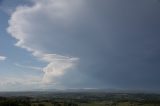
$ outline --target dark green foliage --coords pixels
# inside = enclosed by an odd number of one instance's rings
[[[59,93],[58,95],[58,93],[52,96],[49,93],[49,95],[44,97],[42,94],[42,96],[30,97],[22,97],[24,96],[18,97],[0,97],[0,106],[160,106],[160,95],[152,94],[136,94],[118,93]]]
[[[31,106],[29,100],[28,100],[25,98],[2,98],[1,96],[0,101],[0,106]]]
[[[38,106],[46,106],[43,104],[38,104]]]

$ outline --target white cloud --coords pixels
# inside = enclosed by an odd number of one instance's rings
[[[14,77],[10,77],[0,78],[0,86],[4,86],[13,85],[21,84],[22,85],[23,84],[28,85],[32,84],[36,84],[40,83],[41,79],[39,77],[31,76],[27,76],[22,78],[18,77],[20,78]]]
[[[55,78],[62,76],[68,69],[73,67],[78,59],[77,57],[68,56],[64,56],[59,54],[53,53],[51,53],[46,50],[49,47],[44,47],[46,42],[52,42],[52,39],[54,39],[54,36],[58,36],[60,31],[57,30],[57,27],[61,26],[61,29],[64,30],[68,27],[70,21],[72,21],[73,20],[69,17],[75,13],[82,4],[82,0],[67,0],[69,1],[63,0],[35,0],[35,5],[31,6],[21,6],[17,7],[16,11],[12,13],[11,18],[9,21],[9,26],[7,30],[12,36],[13,37],[17,39],[17,43],[15,45],[19,47],[23,48],[30,52],[36,57],[40,60],[48,63],[48,65],[47,66],[43,68],[44,76],[42,79],[42,82],[47,83],[54,82]],[[53,42],[54,43],[50,45],[52,45],[55,43]],[[32,68],[34,67],[29,67]]]
[[[0,80],[0,85],[1,89],[0,90],[3,91],[12,91],[10,90],[14,91],[15,89],[15,91],[19,90],[17,91],[24,90],[33,90],[38,88],[42,88],[43,86],[41,82],[41,77],[39,76],[34,76],[28,75],[26,76],[17,76],[19,77],[15,76],[9,76],[1,77]]]
[[[59,55],[55,54],[46,54],[38,52],[34,52],[33,55],[39,58],[40,60],[45,61],[49,63],[47,66],[43,68],[43,72],[45,73],[43,78],[43,82],[46,83],[53,83],[54,79],[55,78],[63,75],[67,69],[71,68],[72,67],[73,67],[75,62],[78,61],[78,58],[76,58],[64,56]]]
[[[7,57],[3,56],[0,56],[0,61],[2,61],[6,60]]]
[[[19,64],[20,63],[16,63],[14,64],[18,67],[30,69],[35,70],[42,71],[42,68],[40,67],[31,66]]]
[[[67,69],[73,67],[73,63],[68,60],[66,61],[67,60],[63,61],[58,61],[60,62],[57,61],[49,63],[43,70],[45,73],[43,79],[44,83],[53,83],[55,82],[51,82],[55,80],[52,78],[55,78],[63,75]]]

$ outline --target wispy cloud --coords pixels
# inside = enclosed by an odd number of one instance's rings
[[[41,84],[41,80],[40,77],[32,76],[26,76],[23,78],[12,77],[8,77],[2,78],[4,77],[0,78],[0,85],[7,85],[11,84],[12,85],[22,84],[26,85],[33,84]]]
[[[24,76],[18,76],[20,77],[14,76],[1,77],[0,80],[0,84],[1,88],[0,90],[4,91],[8,91],[12,90],[14,91],[15,89],[15,91],[19,90],[17,91],[22,90],[29,90],[27,89],[31,90],[35,88],[40,88],[38,87],[42,88],[39,86],[43,86],[41,82],[41,77],[39,76],[35,76],[28,75]]]
[[[21,68],[25,68],[33,70],[42,71],[44,69],[41,67],[31,66],[19,64],[20,63],[15,63],[16,66]]]
[[[7,57],[3,56],[0,56],[0,61],[2,61],[6,60]]]

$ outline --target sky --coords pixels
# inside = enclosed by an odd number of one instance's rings
[[[145,90],[159,92],[160,86],[160,41],[160,4],[159,0],[78,0],[4,0],[0,0],[0,91],[18,91],[25,90],[48,89],[67,89],[74,88],[78,89],[82,88],[113,89],[136,90]]]

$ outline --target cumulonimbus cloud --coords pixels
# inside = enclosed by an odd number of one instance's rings
[[[155,2],[156,0],[148,1],[150,0],[135,1],[129,2],[126,0],[121,1],[117,0],[101,0],[101,3],[97,0],[33,0],[34,2],[32,6],[21,6],[17,7],[16,11],[12,13],[9,23],[8,31],[17,41],[16,46],[23,48],[29,51],[41,61],[49,63],[42,70],[44,74],[42,82],[53,83],[56,79],[61,80],[61,84],[65,86],[66,85],[70,87],[75,84],[85,86],[103,87],[115,86],[132,88],[133,87],[142,87],[149,88],[153,86],[159,86],[158,81],[160,80],[158,75],[160,70],[159,63],[159,30],[155,27],[160,23],[158,18],[159,16],[159,5]],[[72,68],[80,57],[80,61],[76,71],[68,71],[67,70]],[[66,72],[65,76],[60,77]],[[72,78],[76,76],[74,80]]]
[[[79,58],[75,57],[62,55],[60,54],[52,53],[48,53],[43,47],[44,43],[43,41],[54,38],[55,34],[58,34],[56,33],[52,33],[52,32],[56,31],[56,27],[57,22],[63,26],[65,27],[65,23],[62,23],[62,20],[69,19],[68,17],[73,10],[71,10],[73,7],[78,8],[77,6],[79,5],[80,1],[78,0],[68,0],[70,1],[62,0],[40,0],[36,1],[36,0],[35,1],[33,6],[21,6],[17,7],[16,11],[12,13],[11,17],[9,21],[9,26],[7,30],[17,41],[16,46],[23,48],[30,52],[36,57],[40,60],[48,63],[48,65],[42,69],[44,73],[44,76],[42,82],[46,83],[50,83],[53,82],[56,77],[62,76],[65,72],[65,71],[74,66],[76,62]],[[52,30],[53,30],[55,31],[51,31]]]

